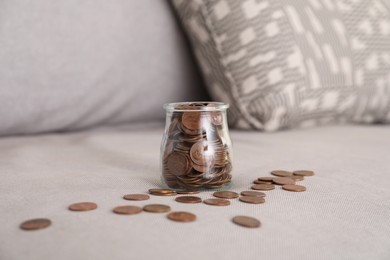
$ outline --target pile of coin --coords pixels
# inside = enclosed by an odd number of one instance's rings
[[[155,196],[175,196],[175,202],[193,204],[202,202],[207,205],[218,206],[227,206],[231,205],[231,201],[237,199],[241,202],[253,204],[261,204],[265,202],[266,193],[259,191],[243,191],[239,194],[232,191],[216,191],[211,194],[216,198],[211,198],[203,200],[199,197],[195,195],[200,191],[189,190],[177,191],[170,189],[153,188],[149,190],[149,194]],[[252,189],[265,191],[274,190],[278,184],[284,190],[295,192],[302,192],[307,189],[303,186],[294,184],[298,181],[302,181],[306,177],[315,175],[313,171],[303,170],[293,172],[281,170],[277,170],[270,172],[274,177],[269,176],[256,178],[253,183]],[[131,215],[138,214],[142,212],[157,213],[169,213],[165,216],[170,220],[180,222],[191,222],[196,220],[196,215],[190,212],[178,211],[171,212],[171,206],[163,204],[149,204],[142,207],[130,205],[124,205],[113,208],[113,213],[123,215]],[[51,220],[44,218],[27,220],[21,224],[20,228],[24,230],[36,230],[48,227],[52,224]],[[261,226],[260,221],[255,218],[248,216],[237,216],[232,219],[233,223],[244,227],[253,228],[257,228]],[[72,211],[88,211],[97,209],[97,204],[93,202],[79,202],[69,205],[68,209]],[[138,201],[149,200],[150,196],[147,194],[127,194],[122,197],[126,200]]]
[[[210,111],[197,111],[207,106],[213,105],[210,103],[193,103],[180,106],[177,109],[186,111],[185,112],[173,111],[170,119],[170,123],[166,130],[162,150],[162,175],[165,182],[169,187],[177,189],[197,190],[202,189],[218,189],[231,182],[231,173],[232,169],[230,145],[230,139],[227,132],[227,126],[224,120],[223,112],[214,110]]]

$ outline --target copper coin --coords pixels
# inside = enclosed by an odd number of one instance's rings
[[[260,204],[265,202],[265,199],[262,197],[245,196],[243,196],[238,199],[241,201],[247,203],[256,204]]]
[[[166,162],[169,172],[177,176],[179,176],[186,175],[191,169],[191,164],[189,159],[187,155],[181,152],[172,152],[168,157],[166,161],[168,162]]]
[[[252,217],[244,216],[237,216],[232,219],[232,221],[236,224],[245,227],[252,228],[256,228],[260,227],[261,223],[258,219]]]
[[[92,202],[79,202],[81,203],[77,203],[71,204],[68,208],[69,210],[74,211],[88,211],[93,210],[97,208],[97,204]]]
[[[34,219],[28,220],[20,224],[20,228],[24,230],[36,230],[45,228],[51,225],[52,222],[48,219],[44,218],[36,218],[38,219]]]
[[[113,212],[117,214],[131,215],[140,213],[141,211],[142,213],[142,209],[141,207],[133,206],[118,206],[113,209]]]
[[[123,196],[123,199],[128,200],[137,200],[135,201],[147,200],[151,197],[150,196],[145,194],[127,194]]]
[[[297,176],[313,176],[314,174],[314,172],[309,170],[297,170],[299,171],[294,171],[293,174]]]
[[[209,115],[210,121],[213,123],[211,124],[218,125],[222,125],[223,121],[223,116],[221,112],[219,111],[212,111],[214,112],[210,112]]]
[[[198,203],[202,202],[202,199],[200,197],[192,196],[181,196],[174,199],[178,202],[185,203]]]
[[[149,189],[149,193],[153,195],[160,196],[174,196],[178,194],[173,190],[169,189],[160,189],[152,188],[154,189]]]
[[[195,215],[191,213],[182,211],[177,211],[179,212],[172,212],[167,215],[168,219],[179,222],[192,222],[196,220],[196,215]]]
[[[272,183],[272,181],[274,177],[260,177],[259,176],[258,181],[262,181]]]
[[[216,191],[218,192],[214,192],[213,195],[214,196],[218,198],[228,199],[232,199],[240,197],[239,196],[239,194],[235,192],[229,191]]]
[[[208,205],[219,206],[226,206],[230,205],[230,201],[225,199],[207,199],[203,201],[204,203]]]
[[[182,190],[184,191],[177,191],[177,194],[198,194],[201,192],[198,191],[194,191],[196,190],[192,191],[190,190],[186,191]]]
[[[271,190],[275,189],[275,186],[272,184],[256,184],[251,187],[251,188],[255,190]]]
[[[193,144],[190,150],[190,156],[193,162],[198,165],[209,165],[212,160],[215,152],[211,145],[210,145],[208,141],[202,140]]]
[[[272,184],[272,180],[271,182],[267,181],[263,181],[255,180],[254,179],[253,184]]]
[[[171,210],[170,206],[161,204],[150,204],[143,207],[143,209],[144,211],[154,213],[160,213],[169,212]]]
[[[300,181],[304,180],[304,176],[293,175],[293,176],[288,177],[296,181]]]
[[[278,178],[274,178],[273,182],[276,184],[280,185],[295,184],[295,181],[292,179],[288,177],[280,177]]]
[[[296,192],[301,192],[306,191],[306,187],[299,185],[284,185],[281,187],[285,190]]]
[[[259,197],[265,197],[266,195],[265,193],[256,191],[242,191],[241,194],[243,196]]]
[[[281,170],[274,170],[276,171],[272,171],[271,174],[275,176],[282,177],[288,177],[293,175],[292,172]]]
[[[184,112],[182,116],[182,123],[184,126],[185,127],[191,130],[196,130],[201,128],[201,114],[198,112]]]

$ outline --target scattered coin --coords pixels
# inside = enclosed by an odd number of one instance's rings
[[[185,203],[198,203],[202,202],[202,199],[200,197],[194,196],[179,196],[181,197],[176,197],[176,199],[174,199],[178,202]]]
[[[259,176],[258,181],[262,181],[272,183],[274,177],[260,177]]]
[[[88,211],[93,210],[97,208],[97,204],[92,202],[79,202],[81,203],[77,203],[71,204],[68,208],[69,210],[74,211]]]
[[[235,192],[229,191],[216,191],[218,192],[214,192],[213,195],[214,196],[218,198],[229,199],[238,198],[239,196],[239,194]]]
[[[301,192],[306,191],[306,187],[299,185],[284,185],[281,187],[285,190],[296,192]]]
[[[256,228],[260,227],[261,223],[258,219],[252,217],[244,216],[237,216],[232,219],[232,221],[236,224],[245,227],[252,228]]]
[[[277,178],[274,178],[273,182],[276,184],[280,185],[295,184],[295,181],[289,177],[281,177]]]
[[[186,191],[176,191],[177,194],[184,194],[182,195],[187,194],[198,194],[201,192],[194,190],[192,191],[190,190]]]
[[[296,181],[300,181],[304,180],[304,176],[295,175],[288,177]]]
[[[292,172],[281,170],[274,170],[276,171],[272,171],[271,174],[275,176],[282,177],[288,177],[293,175]]]
[[[154,213],[160,213],[169,212],[171,210],[170,206],[161,204],[150,204],[143,207],[143,209],[144,211]]]
[[[123,199],[128,200],[137,200],[135,201],[147,200],[151,197],[150,196],[145,194],[128,194],[123,196]]]
[[[182,211],[177,211],[179,212],[172,212],[167,215],[168,219],[179,222],[192,222],[196,220],[196,215],[195,215],[191,213]]]
[[[265,193],[256,191],[242,191],[241,194],[243,196],[259,197],[265,197],[266,195]]]
[[[169,189],[162,189],[152,188],[154,189],[149,189],[149,193],[153,195],[160,196],[174,196],[178,194],[173,190]]]
[[[225,199],[207,199],[203,201],[206,204],[216,206],[226,206],[230,205],[230,201]]]
[[[313,176],[314,174],[314,172],[309,170],[297,170],[299,171],[294,171],[293,174],[297,176]]]
[[[24,230],[36,230],[45,228],[51,225],[51,221],[49,219],[43,218],[36,218],[38,219],[34,219],[28,220],[20,224],[20,228]]]
[[[142,213],[142,209],[141,207],[133,206],[118,206],[113,209],[113,212],[117,214],[131,215],[140,213],[141,211]]]
[[[272,184],[255,184],[254,186],[253,184],[251,188],[255,190],[271,190],[275,189],[275,186]]]
[[[243,196],[239,198],[239,200],[246,203],[255,204],[260,204],[265,202],[265,199],[262,197],[245,196]]]
[[[254,179],[253,184],[272,184],[272,182],[267,181],[263,181],[255,180]]]

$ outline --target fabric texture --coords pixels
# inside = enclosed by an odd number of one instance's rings
[[[231,190],[238,192],[249,189],[254,178],[269,175],[269,171],[279,169],[295,170],[300,169],[314,170],[316,175],[305,179],[302,183],[308,190],[302,193],[291,193],[278,188],[267,192],[265,204],[255,205],[243,203],[233,198],[229,207],[215,207],[202,204],[186,204],[175,202],[173,197],[152,196],[148,201],[124,201],[121,196],[130,193],[146,193],[148,189],[160,186],[159,155],[160,142],[165,128],[159,124],[151,123],[118,128],[111,128],[68,134],[54,134],[31,137],[9,137],[0,139],[0,242],[0,259],[12,260],[81,259],[111,260],[134,259],[222,259],[226,260],[249,259],[290,259],[294,260],[365,259],[390,260],[390,152],[390,126],[352,126],[313,128],[304,130],[283,131],[273,134],[263,134],[256,132],[231,131],[234,153],[233,183]],[[141,213],[137,215],[125,216],[113,214],[111,209],[120,205],[136,205],[141,206],[153,203],[169,204],[174,211],[189,211],[197,215],[197,221],[190,223],[178,223],[168,220],[165,214]],[[18,226],[24,220],[39,217],[49,217],[53,223],[51,227],[37,231],[21,231]],[[258,218],[263,223],[260,229],[247,229],[233,224],[230,219],[237,215],[246,215]],[[72,212],[66,209],[72,202],[91,201],[98,203],[98,209],[88,212]],[[204,192],[198,195],[204,199],[213,197],[211,192]]]
[[[0,8],[0,135],[35,133],[51,131],[79,129],[101,124],[107,125],[164,118],[162,107],[165,102],[205,99],[204,91],[183,34],[167,1],[141,0],[119,0],[115,1],[93,0],[80,1],[70,0],[29,0],[25,1],[1,0]]]
[[[366,123],[379,122],[390,123],[390,8],[389,1],[381,0],[359,0],[353,1],[331,0],[300,0],[296,1],[280,0],[275,1],[259,0],[246,0],[242,1],[228,0],[192,0],[188,1],[172,0],[192,43],[194,52],[205,77],[211,95],[216,99],[231,103],[230,123],[234,126],[246,129],[259,129],[269,131],[292,127],[305,127],[330,123],[350,121]]]

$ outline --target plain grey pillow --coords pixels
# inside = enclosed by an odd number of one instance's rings
[[[116,124],[120,123],[163,119],[164,115],[162,108],[163,103],[174,101],[205,99],[204,91],[195,70],[183,36],[167,1],[143,0],[117,0],[113,1],[99,0],[27,0],[1,0],[0,5],[0,135],[36,133],[51,131],[80,129],[100,124]]]

